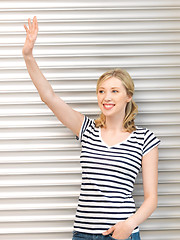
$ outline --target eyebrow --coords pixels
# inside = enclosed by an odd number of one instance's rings
[[[116,88],[120,89],[120,87],[111,87],[111,89],[118,89]],[[106,89],[103,87],[99,87],[99,89]]]

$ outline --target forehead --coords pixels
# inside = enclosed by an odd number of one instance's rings
[[[105,80],[100,83],[99,87],[124,87],[122,81],[119,79],[115,77],[111,77]]]

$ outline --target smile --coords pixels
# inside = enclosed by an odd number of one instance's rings
[[[113,108],[114,106],[114,104],[103,104],[103,107],[107,110],[109,110]]]

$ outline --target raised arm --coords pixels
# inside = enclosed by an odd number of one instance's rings
[[[58,119],[76,135],[79,135],[79,133],[84,117],[84,115],[79,112],[78,112],[73,109],[67,104],[58,96],[55,94],[50,84],[46,79],[39,68],[33,56],[33,50],[35,42],[37,37],[38,31],[38,24],[36,16],[35,18],[34,16],[32,24],[30,19],[28,19],[28,23],[29,29],[25,24],[24,27],[26,31],[26,40],[22,51],[25,62],[30,76],[34,84],[38,91],[42,101],[51,109]]]

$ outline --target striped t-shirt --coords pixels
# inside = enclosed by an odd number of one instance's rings
[[[114,225],[118,222],[125,220],[136,212],[134,200],[132,194],[135,179],[141,167],[142,156],[149,152],[153,148],[161,142],[151,131],[146,128],[137,127],[137,129],[130,134],[126,140],[112,146],[108,146],[101,138],[101,128],[97,128],[93,119],[84,116],[84,118],[79,135],[79,137],[75,136],[81,143],[82,148],[81,150],[80,161],[82,169],[82,177],[81,190],[79,198],[78,206],[74,223],[74,230],[76,231],[95,234],[100,234]],[[133,231],[133,233],[139,231],[138,225]]]

